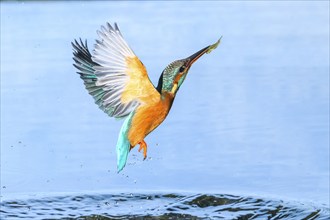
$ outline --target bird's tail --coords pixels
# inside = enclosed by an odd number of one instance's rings
[[[118,139],[116,148],[117,154],[117,171],[119,172],[125,167],[127,160],[128,154],[130,150],[130,143],[128,139],[128,134],[131,123],[132,118],[134,114],[134,111],[132,111],[125,120],[121,128]]]

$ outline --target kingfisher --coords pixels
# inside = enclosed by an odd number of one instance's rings
[[[162,123],[167,116],[171,108],[176,95],[180,87],[184,81],[192,64],[204,54],[209,53],[219,45],[221,38],[215,43],[200,50],[187,58],[173,61],[164,69],[160,76],[157,87],[155,87],[149,79],[146,68],[127,43],[124,38],[116,23],[113,25],[107,23],[97,31],[99,37],[96,41],[92,55],[87,47],[87,41],[77,40],[72,41],[74,66],[84,83],[85,87],[93,98],[98,107],[111,117],[118,119],[125,119],[120,130],[116,147],[117,159],[117,171],[119,172],[125,167],[129,152],[137,145],[139,145],[139,152],[143,151],[143,155],[144,161],[147,157],[147,145],[144,138]]]

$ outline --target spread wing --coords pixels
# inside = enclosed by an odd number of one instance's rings
[[[144,66],[125,41],[116,23],[113,28],[108,22],[106,26],[102,26],[98,33],[100,39],[96,41],[95,48],[92,56],[87,47],[87,42],[83,43],[80,39],[80,42],[76,41],[72,43],[75,66],[84,82],[86,88],[100,108],[111,117],[121,118],[126,116],[131,112],[139,105],[144,104],[149,101],[159,99],[160,95],[151,82],[147,74],[146,68]]]

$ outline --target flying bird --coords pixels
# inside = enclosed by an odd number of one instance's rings
[[[84,43],[82,40],[72,42],[74,64],[80,77],[84,82],[85,87],[94,99],[99,108],[111,117],[119,119],[125,119],[120,131],[116,147],[117,157],[117,169],[119,173],[125,166],[129,152],[139,143],[139,153],[142,149],[144,160],[147,156],[147,145],[144,139],[151,132],[161,124],[169,113],[175,97],[180,87],[184,81],[192,64],[204,54],[209,53],[219,45],[221,38],[215,43],[200,50],[187,58],[173,61],[162,72],[156,87],[152,84],[149,78],[145,67],[126,42],[123,37],[116,23],[113,26],[108,23],[96,32],[100,38],[96,40],[95,47],[91,55],[87,45],[87,39]]]

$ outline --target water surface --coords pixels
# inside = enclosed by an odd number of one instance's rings
[[[127,194],[124,193],[116,195],[112,194],[110,195],[104,194],[60,196],[40,199],[36,199],[7,201],[2,204],[2,216],[10,218],[49,219],[98,219],[102,220],[117,219],[328,219],[329,208],[323,207],[316,207],[310,204],[305,204],[294,202],[288,202],[272,200],[265,200],[260,198],[242,197],[229,195],[185,194]]]
[[[262,198],[255,213],[253,201],[247,213],[267,215],[274,210],[274,216],[283,212],[293,215],[303,210],[310,219],[329,215],[329,78],[329,1],[233,2],[219,2],[93,2],[1,2],[1,206],[8,215],[44,217],[51,215],[61,218],[56,208],[62,209],[73,217],[97,215],[114,216],[127,215],[131,203],[147,202],[141,197],[159,195],[157,199],[151,200],[150,207],[165,205],[190,196],[205,195],[222,199],[228,195],[238,201],[242,198],[255,201]],[[108,21],[118,23],[125,38],[145,65],[152,81],[156,83],[163,68],[173,60],[183,58],[214,42],[222,35],[222,42],[217,49],[194,64],[179,92],[169,116],[162,125],[146,138],[148,145],[148,159],[143,162],[141,154],[134,149],[123,172],[117,174],[115,148],[118,133],[122,122],[109,118],[99,110],[85,90],[72,64],[71,40],[81,37],[88,40],[89,48],[93,47],[97,29]],[[224,208],[218,204],[207,209],[189,205],[188,211],[181,210],[151,211],[145,205],[140,213],[135,206],[130,215],[143,215],[160,216],[170,213],[204,217],[208,215],[230,218],[218,210]],[[110,200],[109,204],[124,191],[129,203],[116,209],[98,211],[96,203]],[[65,203],[66,199],[72,201],[72,194],[93,199],[86,213],[80,204]],[[14,203],[37,207],[29,211],[17,209],[10,204]],[[166,194],[173,194],[179,197],[167,200]],[[60,202],[59,206],[49,205],[49,201]],[[233,218],[246,215],[240,210]],[[70,211],[70,206],[77,208],[78,212]],[[245,203],[238,202],[238,206],[243,209]],[[277,206],[290,207],[283,211]],[[131,199],[129,191],[135,193]]]

